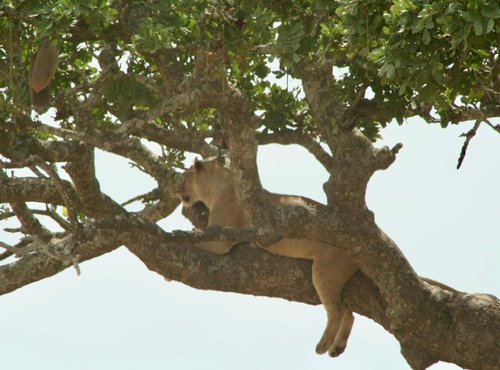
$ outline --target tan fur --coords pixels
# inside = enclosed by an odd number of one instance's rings
[[[35,107],[39,107],[41,108],[47,106],[50,102],[50,83],[57,69],[59,53],[57,47],[52,41],[41,45],[35,57],[31,60],[29,75],[30,95],[32,103]]]
[[[351,312],[342,307],[340,300],[342,287],[358,268],[345,252],[328,244],[309,240],[289,239],[283,239],[267,248],[271,252],[289,257],[309,259],[313,260],[312,276],[314,285],[321,300],[327,312],[327,326],[316,348],[317,353],[322,354],[328,351],[331,356],[337,356],[344,351],[353,323],[354,318]],[[182,182],[178,190],[178,195],[185,206],[189,207],[199,201],[203,202],[209,210],[208,226],[224,226],[236,228],[241,228],[247,226],[243,210],[237,201],[233,179],[229,170],[215,160],[211,159],[196,163],[184,173]],[[292,205],[310,207],[316,207],[321,204],[303,197],[267,193],[271,202],[276,205]],[[210,241],[200,243],[200,248],[216,254],[223,254],[228,252],[234,244],[226,241]]]

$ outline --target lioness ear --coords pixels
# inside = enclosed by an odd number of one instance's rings
[[[203,162],[199,161],[198,158],[195,158],[194,163],[195,168],[197,171],[201,171],[203,168]]]

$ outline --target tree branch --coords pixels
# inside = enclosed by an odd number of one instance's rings
[[[132,217],[120,216],[98,221],[85,225],[80,243],[75,245],[72,253],[80,256],[81,261],[97,256],[124,244],[145,263],[148,268],[159,273],[169,279],[177,280],[200,289],[210,289],[276,297],[317,305],[319,301],[312,285],[309,261],[282,257],[268,253],[257,248],[238,246],[227,255],[220,256],[207,253],[194,247],[188,240],[198,241],[207,237],[213,238],[222,235],[245,237],[259,236],[252,230],[213,230],[206,234],[177,233],[166,233],[154,224]],[[403,343],[405,356],[411,357],[408,353],[428,353],[429,358],[451,361],[465,367],[473,368],[478,363],[484,364],[484,369],[496,369],[498,359],[495,354],[497,344],[500,340],[500,301],[492,296],[470,295],[444,290],[436,286],[428,287],[428,299],[425,305],[419,305],[418,320],[412,320],[411,326],[402,331],[399,325],[395,325],[390,305],[374,284],[359,271],[347,284],[343,292],[343,301],[348,308],[374,319],[395,335]],[[17,262],[0,267],[0,295],[29,283],[54,274],[65,268],[63,262],[36,253],[27,255]],[[463,336],[464,330],[471,335],[483,335],[487,331],[491,335],[481,348],[469,345],[470,336]],[[68,236],[61,246],[64,250],[70,241]]]
[[[304,147],[322,164],[325,169],[329,170],[332,165],[332,157],[322,148],[320,144],[313,139],[310,135],[301,132],[297,130],[293,131],[287,131],[277,132],[270,134],[261,134],[257,133],[257,140],[259,145],[273,144],[274,143],[284,145],[296,144]]]
[[[475,136],[480,125],[482,121],[481,120],[477,120],[474,125],[472,129],[466,133],[461,136],[466,136],[466,139],[462,147],[460,155],[458,159],[457,168],[459,170],[461,166],[465,157],[470,140]]]
[[[96,257],[113,250],[120,246],[120,232],[117,230],[110,230],[102,231],[90,226],[86,226],[81,231],[78,242],[74,240],[72,234],[61,237],[53,236],[49,243],[56,247],[57,251],[46,253],[42,252],[38,252],[27,254],[19,260],[6,265],[0,266],[0,295],[8,293],[29,284],[54,275],[62,271],[73,264],[76,258],[79,263]]]
[[[0,179],[0,203],[25,202],[31,202],[29,201],[58,205],[65,205],[59,193],[54,187],[50,179],[43,179],[30,177],[18,178],[10,178],[3,175]],[[76,198],[76,195],[72,186],[69,182],[62,180],[68,192],[72,193],[72,197]]]
[[[428,353],[433,362],[437,359],[454,362],[465,367],[474,368],[474,364],[481,363],[486,364],[485,369],[496,369],[498,359],[495,354],[497,344],[500,339],[500,331],[491,328],[500,328],[500,301],[493,297],[478,295],[466,295],[445,291],[438,287],[432,287],[432,295],[426,305],[422,306],[418,316],[425,317],[424,321],[419,321],[411,331],[400,332],[397,327],[393,327],[392,319],[387,314],[387,303],[374,284],[359,271],[348,283],[343,291],[343,300],[348,308],[374,319],[395,335],[403,342],[407,353],[409,347],[419,349],[418,354]],[[143,261],[150,270],[157,272],[169,279],[178,280],[199,289],[210,289],[276,297],[312,304],[319,304],[318,299],[312,285],[310,270],[310,262],[273,255],[261,250],[242,246],[236,247],[227,255],[217,256],[198,250],[189,244],[161,242],[162,237],[158,234],[157,240],[133,238],[126,246]],[[486,330],[490,333],[495,333],[482,348],[471,346],[469,340],[462,335],[464,328],[476,332],[473,325],[493,325]],[[487,317],[483,316],[486,309],[489,313]],[[435,306],[440,307],[437,312]],[[489,348],[485,354],[485,348]]]
[[[231,164],[231,169],[236,186],[236,194],[239,202],[244,208],[246,216],[251,225],[260,226],[266,225],[271,229],[274,225],[271,206],[266,198],[261,184],[257,166],[257,144],[255,131],[258,118],[254,113],[251,103],[243,93],[227,82],[223,88],[222,98],[216,106],[223,112],[223,122],[227,132],[229,141]]]
[[[71,161],[77,159],[81,154],[84,147],[79,141],[43,141],[33,137],[18,136],[4,130],[0,136],[0,154],[14,161],[21,161],[32,155],[36,155],[45,161],[51,163]]]
[[[103,215],[120,214],[124,212],[123,208],[109,197],[101,192],[99,183],[95,176],[94,155],[92,149],[86,148],[81,154],[78,159],[67,163],[65,169],[71,177],[80,200],[80,204],[84,206],[87,214],[96,217]]]

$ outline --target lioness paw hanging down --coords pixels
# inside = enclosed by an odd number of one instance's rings
[[[283,239],[266,249],[270,252],[289,257],[309,259],[313,261],[312,274],[313,283],[320,299],[327,312],[327,324],[323,334],[315,349],[318,354],[328,353],[333,357],[340,355],[345,349],[354,320],[353,314],[341,306],[341,291],[346,282],[358,268],[345,252],[328,244],[304,239]],[[189,207],[198,202],[203,202],[209,211],[207,227],[216,226],[239,228],[248,227],[242,207],[238,203],[235,191],[235,185],[230,171],[214,158],[201,161],[195,161],[194,165],[184,172],[177,194],[184,206]],[[278,206],[290,205],[312,207],[318,207],[319,203],[303,197],[268,193],[269,201]],[[207,251],[218,254],[228,253],[234,243],[218,240],[199,243],[199,247]]]

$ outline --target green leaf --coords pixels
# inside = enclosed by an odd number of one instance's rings
[[[405,93],[410,81],[410,79],[407,79],[400,85],[398,93],[400,96],[405,94]]]
[[[493,19],[489,19],[489,20],[487,24],[485,33],[490,33],[493,29],[495,26],[495,21]]]
[[[254,69],[255,75],[260,78],[266,78],[269,74],[269,69],[264,63],[260,63],[256,65]]]
[[[387,78],[392,79],[394,78],[396,71],[395,67],[392,63],[388,63],[390,64],[387,64],[386,73]]]
[[[482,34],[483,32],[483,27],[481,21],[477,19],[475,19],[473,23],[473,29],[476,36],[478,36]]]
[[[423,33],[422,34],[422,40],[424,44],[425,45],[429,44],[431,40],[431,36],[429,31],[427,30],[429,29],[424,29]]]
[[[474,19],[472,15],[468,12],[462,12],[462,14],[461,14],[463,19],[469,22],[475,21],[474,20]]]
[[[488,6],[481,9],[481,14],[486,17],[494,19],[500,18],[500,8],[497,3],[494,9],[493,6],[493,5]]]

